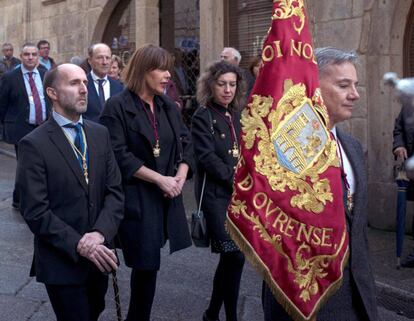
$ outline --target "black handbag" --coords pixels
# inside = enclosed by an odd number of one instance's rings
[[[196,247],[209,247],[210,241],[208,234],[207,229],[205,218],[202,210],[201,209],[204,192],[205,185],[206,179],[206,174],[204,173],[202,188],[198,209],[192,213],[191,218],[191,235],[193,242]]]

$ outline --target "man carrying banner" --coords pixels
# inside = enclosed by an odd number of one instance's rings
[[[235,173],[232,198],[227,215],[227,227],[231,236],[245,255],[262,274],[268,286],[264,292],[266,321],[292,320],[299,321],[347,321],[364,320],[377,321],[377,315],[373,281],[367,257],[368,253],[364,232],[366,224],[366,181],[360,145],[351,137],[333,128],[335,124],[351,117],[352,106],[359,97],[356,90],[357,80],[354,55],[330,48],[319,50],[317,63],[309,29],[304,0],[291,1],[273,0],[272,23],[262,49],[263,64],[251,93],[250,100],[243,113],[240,145],[241,155]],[[318,73],[318,61],[321,74],[321,85]],[[330,299],[337,294],[340,300]]]
[[[366,175],[362,147],[356,139],[337,128],[336,124],[351,118],[354,103],[360,98],[356,87],[358,83],[355,65],[358,56],[353,52],[348,52],[328,47],[316,49],[315,53],[318,63],[321,93],[328,111],[330,121],[329,126],[338,144],[338,152],[345,174],[345,190],[347,183],[353,196],[353,208],[350,212],[346,207],[345,212],[350,242],[350,250],[349,261],[344,270],[342,285],[339,289],[327,302],[321,309],[317,315],[317,321],[329,321],[333,320],[340,321],[378,321],[375,290],[369,258],[368,247],[366,236],[367,216],[367,194]],[[291,320],[274,298],[266,284],[263,290],[263,303],[266,321],[280,321]]]

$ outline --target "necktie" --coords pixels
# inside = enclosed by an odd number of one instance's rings
[[[35,82],[33,78],[33,72],[29,72],[28,74],[29,78],[29,84],[30,86],[33,99],[35,108],[35,122],[38,126],[39,125],[43,122],[42,111],[42,106],[40,98]]]
[[[75,129],[76,133],[76,135],[74,141],[74,145],[77,149],[76,154],[77,157],[80,165],[83,170],[83,160],[82,158],[83,154],[86,159],[86,165],[87,163],[87,153],[85,153],[86,146],[85,145],[82,128],[80,123],[75,124],[77,125],[72,124],[68,124],[64,126],[67,127]]]
[[[101,105],[101,107],[103,107],[105,103],[105,98],[103,85],[106,80],[104,79],[98,79],[98,86],[99,98]]]

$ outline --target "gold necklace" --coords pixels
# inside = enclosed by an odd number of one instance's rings
[[[76,146],[72,141],[68,135],[63,129],[63,131],[67,139],[74,150],[76,154],[80,156],[82,163],[82,168],[83,174],[85,178],[86,183],[88,184],[89,180],[88,169],[86,158],[87,144],[86,137],[83,129],[81,126],[81,130],[83,139],[85,146],[84,152],[82,154]]]

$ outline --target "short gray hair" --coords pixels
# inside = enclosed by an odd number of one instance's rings
[[[354,51],[347,51],[332,47],[324,47],[315,49],[315,54],[317,61],[318,65],[319,73],[323,73],[329,65],[340,65],[347,62],[352,64],[356,66],[358,62],[358,54]]]
[[[230,50],[236,59],[239,64],[241,61],[242,57],[239,51],[236,49],[232,47],[225,47],[223,50],[223,51],[227,49]]]

